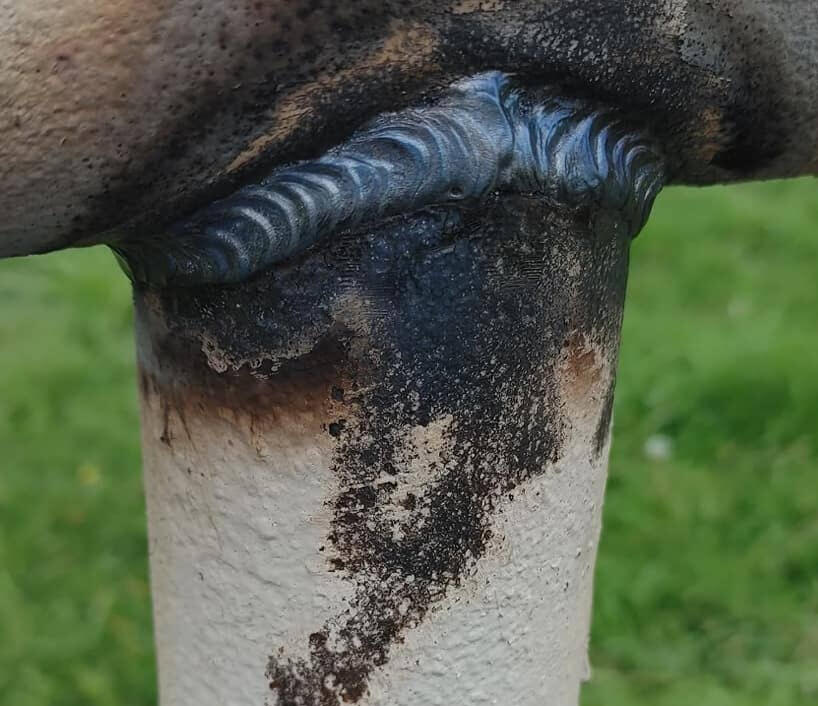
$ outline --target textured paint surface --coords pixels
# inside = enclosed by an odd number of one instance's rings
[[[112,242],[134,281],[154,286],[204,285],[240,281],[339,232],[436,205],[454,204],[474,208],[493,192],[525,193],[565,207],[611,209],[619,211],[631,236],[640,231],[665,180],[664,160],[656,143],[608,110],[586,103],[551,96],[525,95],[512,89],[510,78],[499,72],[490,72],[459,81],[433,106],[383,115],[354,136],[316,159],[280,169],[160,233]]]
[[[653,129],[671,157],[670,174],[674,182],[708,183],[818,172],[818,14],[814,0],[518,0],[511,2],[332,0],[208,3],[197,0],[112,0],[104,3],[0,0],[0,25],[5,29],[0,54],[0,199],[0,256],[16,255],[99,240],[107,230],[148,234],[228,193],[272,167],[319,156],[380,113],[430,101],[456,79],[490,69],[514,73],[525,85],[557,87],[564,96],[587,96],[633,114]]]
[[[458,703],[573,704],[585,672],[591,573],[599,526],[612,389],[630,238],[627,217],[613,210],[547,207],[540,199],[506,195],[465,214],[446,206],[394,219],[369,232],[348,235],[238,286],[137,292],[148,492],[161,686],[165,704],[229,703],[231,693],[248,694],[248,703],[295,705]]]

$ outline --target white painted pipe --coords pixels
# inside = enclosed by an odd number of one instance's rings
[[[612,213],[585,220],[527,197],[506,196],[487,205],[465,239],[453,211],[401,219],[367,235],[349,236],[239,287],[136,292],[150,558],[162,706],[203,706],[228,704],[418,706],[435,705],[574,706],[589,670],[587,652],[593,568],[600,528],[612,393],[627,262],[628,232]]]
[[[187,418],[187,430],[173,412],[166,430],[160,397],[152,392],[143,401],[145,477],[150,525],[150,559],[162,705],[171,706],[274,703],[265,671],[271,654],[308,658],[309,638],[321,624],[346,611],[352,588],[325,560],[332,515],[328,505],[338,487],[331,471],[332,440],[314,419],[313,434],[254,427],[247,416],[226,414],[215,419]],[[365,703],[382,706],[529,705],[576,705],[580,683],[588,674],[587,649],[593,568],[599,532],[608,448],[599,456],[589,453],[610,369],[594,357],[600,376],[589,391],[596,397],[586,406],[571,402],[571,436],[562,459],[500,506],[491,526],[493,538],[485,555],[458,587],[447,594],[416,629],[410,630],[383,667],[374,670]],[[427,459],[438,454],[444,419],[412,435],[421,457],[405,481],[407,488],[422,485],[431,473]],[[171,433],[171,446],[160,440]]]

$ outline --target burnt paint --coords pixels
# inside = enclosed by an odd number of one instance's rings
[[[197,400],[196,414],[206,416],[231,403],[237,413],[264,416],[263,423],[278,428],[271,397],[284,406],[302,397],[335,447],[332,469],[340,488],[331,503],[332,529],[323,548],[329,567],[355,586],[349,605],[326,624],[316,625],[308,640],[309,658],[290,657],[284,648],[273,650],[266,673],[280,706],[335,706],[359,701],[367,692],[370,673],[385,663],[403,636],[467,578],[493,541],[492,522],[501,502],[558,461],[572,428],[561,398],[559,359],[579,334],[615,366],[630,239],[624,218],[615,213],[547,206],[540,200],[517,195],[492,198],[475,212],[441,207],[393,219],[375,231],[351,234],[236,286],[137,292],[143,331],[151,340],[142,362],[162,395],[190,410],[190,399]],[[335,352],[318,385],[307,376],[292,386],[291,366],[312,358],[312,352],[287,361],[289,343],[309,333],[315,345]],[[424,467],[430,476],[409,492],[402,486],[419,451],[411,441],[413,434],[438,429],[438,458]],[[214,342],[239,369],[219,374],[206,365],[200,349],[203,337]],[[362,303],[368,325],[356,328],[337,304],[350,298]],[[599,374],[580,361],[579,377]],[[303,393],[315,389],[321,400]]]
[[[156,398],[163,418],[163,431],[159,441],[171,447],[180,429],[189,443],[192,439],[187,421],[189,417],[205,417],[214,413],[228,413],[249,429],[262,431],[270,425],[296,430],[309,437],[322,432],[325,417],[329,410],[328,393],[339,378],[346,363],[346,353],[340,340],[330,335],[317,341],[308,353],[282,362],[271,371],[270,361],[215,373],[203,356],[200,341],[166,335],[162,337],[155,350],[159,363],[139,364],[140,393],[146,402]],[[166,362],[179,360],[188,361],[181,375],[175,366]],[[149,316],[143,309],[141,316]]]

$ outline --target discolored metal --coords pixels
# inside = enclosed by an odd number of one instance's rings
[[[135,281],[152,285],[174,286],[239,281],[340,231],[435,205],[456,204],[474,209],[492,193],[526,193],[562,206],[616,209],[621,212],[632,235],[642,228],[665,178],[664,160],[655,142],[611,112],[585,103],[547,95],[536,100],[513,89],[508,77],[497,71],[458,81],[435,105],[382,116],[349,140],[314,160],[283,168],[160,233],[140,235],[114,245]]]
[[[213,697],[253,683],[256,700],[267,689],[279,706],[346,704],[488,703],[489,696],[520,704],[565,705],[574,701],[585,666],[590,573],[598,530],[611,403],[631,230],[629,213],[604,208],[556,206],[526,195],[492,195],[475,211],[438,206],[322,242],[320,247],[237,286],[137,291],[149,509],[153,528],[152,557],[173,556],[173,581],[153,570],[161,679],[167,704],[222,703]],[[229,477],[253,489],[250,515],[211,506],[217,535],[228,542],[248,524],[279,533],[301,526],[312,544],[290,540],[260,541],[258,528],[238,543],[257,547],[230,571],[212,570],[212,552],[225,557],[238,549],[202,547],[202,484],[217,484]],[[280,596],[304,594],[315,621],[275,630],[294,615],[252,613],[272,636],[265,646],[235,614],[243,604],[271,600],[263,591]],[[522,591],[495,616],[480,586],[504,575],[495,562],[506,550],[520,553],[514,571]],[[484,649],[459,657],[457,668],[470,675],[467,684],[437,677],[433,643],[407,646],[426,629],[456,652],[479,639]],[[234,618],[213,628],[230,647],[231,677],[209,664],[222,649],[206,639],[213,601]],[[527,614],[542,631],[526,636],[524,655],[495,640],[496,624],[514,626]],[[258,593],[229,589],[249,571],[281,579]],[[458,627],[435,627],[451,609],[476,604]],[[568,552],[566,585],[541,567]],[[293,563],[312,566],[309,582],[288,574]],[[503,522],[544,495],[522,520]],[[572,631],[557,626],[563,615],[577,615]],[[301,508],[299,499],[311,486],[317,499]],[[269,516],[258,513],[258,502],[280,508]],[[189,575],[190,587],[180,593],[178,574]],[[510,539],[519,526],[527,527],[525,540]],[[559,491],[546,491],[548,482],[564,483]]]

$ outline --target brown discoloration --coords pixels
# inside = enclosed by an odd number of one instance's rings
[[[182,429],[188,441],[193,441],[187,419],[195,419],[209,425],[213,419],[228,419],[239,429],[246,429],[253,435],[271,431],[292,441],[302,439],[308,442],[324,433],[337,407],[334,391],[346,384],[344,375],[348,356],[343,338],[329,333],[316,341],[310,350],[294,357],[274,361],[270,359],[261,362],[218,371],[212,368],[199,340],[194,336],[188,338],[178,330],[155,337],[148,360],[140,361],[139,378],[143,402],[148,405],[157,404],[163,417],[163,429],[160,440],[171,447],[178,428]]]
[[[314,114],[327,93],[343,90],[344,86],[363,81],[368,83],[384,75],[389,75],[412,68],[418,81],[431,74],[438,73],[439,68],[434,59],[440,40],[439,35],[427,26],[395,20],[390,26],[389,34],[369,53],[361,57],[355,64],[334,73],[325,72],[316,77],[315,82],[307,86],[297,86],[281,96],[272,118],[272,130],[253,140],[227,167],[225,171],[231,173],[251,164],[266,153],[272,147],[291,138],[297,130],[304,130],[304,121]]]
[[[583,404],[587,402],[589,393],[599,384],[604,372],[604,367],[599,353],[583,332],[574,331],[569,334],[564,344],[562,358],[563,388],[573,398]]]
[[[598,457],[604,452],[610,429],[616,375],[617,353],[616,347],[598,343],[606,339],[597,331],[574,330],[565,339],[558,366],[559,387],[561,400],[567,412],[589,436],[593,456]]]
[[[730,128],[725,123],[725,115],[717,109],[708,107],[702,110],[700,114],[697,135],[700,145],[698,149],[698,156],[704,163],[711,163],[721,152],[727,148],[730,142]]]

